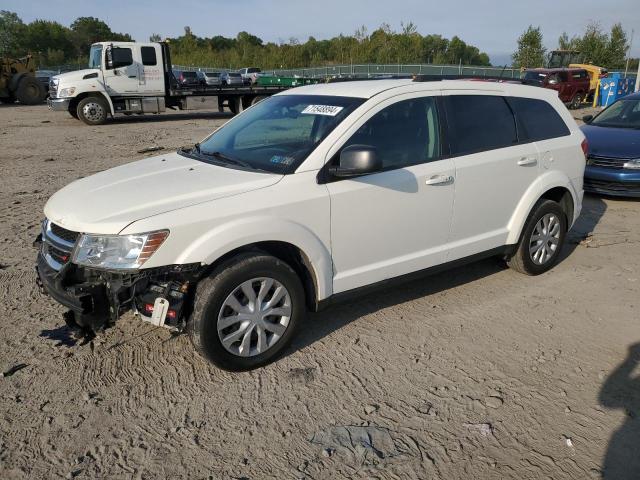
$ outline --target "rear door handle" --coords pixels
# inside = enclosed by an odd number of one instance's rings
[[[518,166],[524,166],[533,165],[537,164],[537,158],[535,157],[522,157],[517,163]]]
[[[430,185],[449,184],[454,182],[454,177],[449,175],[450,176],[442,175],[434,175],[425,181],[426,185]]]

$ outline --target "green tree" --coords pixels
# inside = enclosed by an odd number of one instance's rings
[[[160,34],[154,33],[151,36],[150,34],[149,41],[152,42],[160,42],[162,39]]]
[[[617,23],[612,26],[606,50],[606,64],[609,69],[622,69],[625,67],[625,63],[629,46],[627,39],[626,33],[623,29],[620,23]]]
[[[533,27],[531,24],[526,31],[518,38],[518,49],[512,56],[514,67],[521,67],[525,68],[540,67],[544,65],[545,48],[543,46],[543,37],[540,27]]]
[[[23,56],[26,52],[22,51],[23,47],[20,40],[24,34],[25,25],[16,13],[4,10],[0,10],[0,56],[4,55],[14,57]]]

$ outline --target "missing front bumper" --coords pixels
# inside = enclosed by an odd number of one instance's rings
[[[68,262],[58,272],[50,267],[41,253],[39,252],[36,267],[37,281],[42,291],[50,296],[57,302],[68,308],[73,313],[66,316],[65,321],[91,332],[98,332],[112,325],[122,315],[131,309],[145,317],[153,317],[153,306],[157,298],[165,298],[168,303],[167,313],[161,325],[174,330],[182,330],[186,324],[186,319],[190,312],[192,286],[196,283],[200,273],[200,264],[177,265],[128,273],[87,269]]]

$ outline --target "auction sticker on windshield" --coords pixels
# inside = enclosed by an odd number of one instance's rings
[[[336,116],[344,107],[340,106],[322,105],[309,105],[300,113],[304,114],[323,115],[332,116]]]

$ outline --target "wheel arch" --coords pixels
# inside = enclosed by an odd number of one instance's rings
[[[305,294],[305,302],[308,309],[312,311],[317,311],[319,302],[318,291],[318,280],[316,272],[307,255],[298,247],[291,243],[283,241],[273,241],[269,240],[256,242],[244,245],[233,249],[224,254],[211,263],[207,265],[202,274],[203,277],[210,274],[217,266],[231,258],[238,255],[249,252],[264,253],[272,256],[286,263],[296,272],[302,283]]]
[[[268,216],[254,216],[232,220],[203,231],[194,240],[193,230],[176,232],[176,246],[167,248],[164,256],[161,248],[151,260],[159,265],[197,263],[207,266],[206,272],[231,255],[249,250],[266,252],[286,262],[300,274],[310,299],[311,308],[319,301],[329,297],[333,290],[333,266],[328,239],[324,240],[308,227],[292,220]],[[190,242],[185,246],[182,242],[188,238]],[[170,241],[174,235],[169,236]]]
[[[506,243],[509,245],[516,244],[519,240],[523,228],[530,213],[537,202],[541,199],[547,199],[555,201],[560,204],[567,217],[567,231],[573,224],[578,199],[569,179],[565,176],[554,170],[541,178],[529,188],[521,200],[510,220],[508,228],[509,232]]]
[[[69,104],[69,110],[74,112],[77,108],[78,104],[81,100],[90,96],[99,96],[103,98],[107,103],[109,107],[109,113],[114,116],[114,109],[113,104],[109,96],[100,91],[89,91],[87,92],[83,92],[72,98]]]

